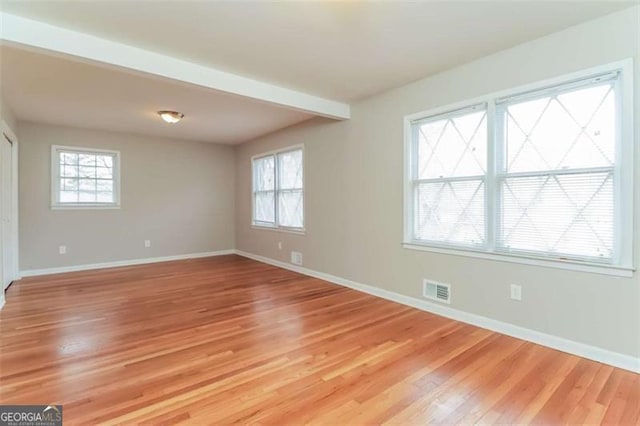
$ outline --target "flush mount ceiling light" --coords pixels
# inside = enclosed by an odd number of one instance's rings
[[[180,121],[184,116],[184,114],[176,111],[171,111],[165,110],[163,111],[158,111],[158,115],[166,122],[172,124],[174,124]]]

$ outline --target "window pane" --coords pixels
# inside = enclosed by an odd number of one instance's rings
[[[505,150],[506,172],[519,172],[613,166],[614,161],[616,120],[615,115],[615,96],[612,83],[576,90],[544,98],[512,104],[506,107],[505,128],[506,145]]]
[[[96,169],[95,167],[81,166],[79,168],[79,176],[83,178],[95,178],[96,176]]]
[[[77,191],[78,189],[78,180],[76,179],[61,179],[61,187],[60,189],[64,191]]]
[[[114,173],[118,166],[118,155],[109,153],[87,152],[79,149],[76,153],[72,150],[62,151],[61,147],[57,154],[59,162],[59,176],[52,176],[53,179],[59,179],[59,192],[54,200],[62,204],[72,205],[79,203],[118,203],[114,190],[116,183]]]
[[[109,168],[100,167],[96,168],[96,174],[97,178],[104,179],[112,179],[112,169],[110,168]]]
[[[69,166],[65,165],[61,167],[61,175],[65,177],[77,177],[78,175],[78,170],[77,166]]]
[[[98,167],[102,167],[111,168],[113,167],[113,157],[110,155],[99,155],[97,156],[96,157],[96,162]]]
[[[78,202],[78,193],[75,191],[61,191],[60,194],[60,202],[63,203],[74,203]]]
[[[275,223],[275,196],[273,191],[268,192],[261,192],[255,194],[254,205],[255,210],[254,219],[256,222]]]
[[[97,200],[95,191],[91,192],[81,191],[79,193],[79,202],[96,202]]]
[[[79,164],[82,166],[96,166],[96,155],[92,154],[78,154]]]
[[[72,153],[67,153],[64,152],[60,153],[60,164],[75,165],[79,164],[78,163],[78,154]]]
[[[303,175],[302,150],[292,151],[278,154],[279,184],[279,189],[300,189],[303,185]]]
[[[96,189],[96,181],[91,179],[80,179],[79,182],[79,189],[82,191],[95,191]]]
[[[113,181],[107,180],[97,180],[96,183],[96,189],[99,191],[108,192],[112,192],[113,190]]]
[[[97,202],[109,203],[113,203],[114,201],[113,193],[111,192],[97,192]]]
[[[553,176],[522,177],[505,179],[501,185],[502,211],[502,225],[497,244],[504,249],[545,252],[553,254],[593,257],[605,259],[611,259],[613,251],[614,186],[612,173],[595,173]]]
[[[271,191],[275,190],[275,160],[274,155],[253,160],[254,191]]]
[[[279,204],[279,214],[278,221],[280,226],[299,228],[303,227],[303,190],[291,190],[291,191],[278,192]]]
[[[455,117],[444,118],[424,123],[418,125],[418,179],[428,179],[446,177],[471,176],[483,175],[486,169],[487,143],[486,111],[482,110]]]
[[[420,240],[468,245],[480,245],[484,243],[484,183],[478,179],[473,181],[424,183],[417,184],[417,210],[415,218],[415,239]]]

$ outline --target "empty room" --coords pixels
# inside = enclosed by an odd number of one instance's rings
[[[279,425],[578,424],[640,425],[640,133],[640,1],[177,1],[32,1],[2,0],[0,7],[0,280],[0,425],[22,426],[110,424],[275,424]]]

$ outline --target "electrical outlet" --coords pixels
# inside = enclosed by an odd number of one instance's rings
[[[303,261],[302,253],[293,251],[291,253],[291,263],[298,265],[302,265]]]
[[[59,254],[66,254],[66,251],[67,249],[65,245],[61,245],[60,247],[59,245]]]
[[[281,250],[282,250],[282,243],[280,240],[278,243],[278,249]]]
[[[147,248],[151,247],[151,241],[149,240],[145,240],[144,243],[144,247]]]
[[[522,289],[521,285],[511,284],[510,287],[510,296],[512,300],[522,301]]]

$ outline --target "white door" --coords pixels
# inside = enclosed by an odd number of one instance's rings
[[[12,216],[13,212],[13,195],[12,172],[12,145],[8,138],[3,133],[0,150],[0,166],[1,208],[2,227],[1,231],[2,241],[2,286],[3,290],[7,288],[15,276],[14,265]]]

